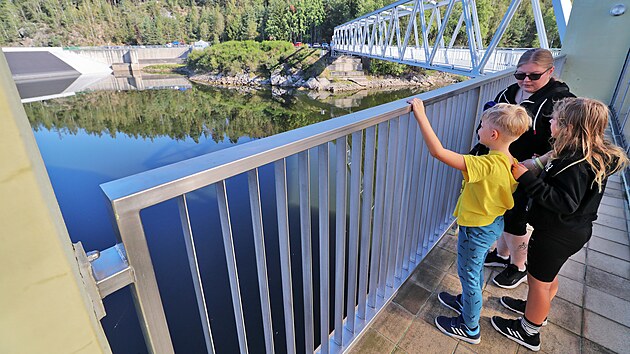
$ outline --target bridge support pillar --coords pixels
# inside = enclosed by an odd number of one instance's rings
[[[572,9],[564,42],[562,48],[562,54],[566,54],[567,58],[563,68],[561,78],[566,81],[577,96],[585,96],[601,100],[606,103],[610,102],[627,54],[630,42],[630,14],[627,9],[625,14],[615,16],[609,11],[620,2],[616,0],[601,0],[597,1],[583,0],[574,0]]]

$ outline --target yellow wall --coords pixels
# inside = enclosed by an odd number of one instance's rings
[[[35,140],[10,73],[4,54],[0,50],[0,353],[107,353],[111,352],[99,322],[96,317],[81,283],[70,240]]]
[[[630,0],[574,0],[566,35],[562,48],[562,53],[568,56],[563,70],[562,77],[577,96],[584,96],[597,99],[609,104],[616,84],[621,72],[626,55],[630,47]],[[624,4],[627,9],[624,15],[614,17],[609,14],[609,10],[616,4]]]

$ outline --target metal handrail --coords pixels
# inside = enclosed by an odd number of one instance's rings
[[[225,179],[247,172],[265,336],[266,352],[273,351],[274,345],[286,346],[286,352],[340,352],[346,350],[388,302],[426,254],[454,222],[451,215],[460,185],[461,175],[430,157],[405,99],[176,163],[103,184],[101,188],[109,200],[120,248],[133,276],[132,291],[147,344],[151,352],[174,353],[140,214],[141,210],[168,200],[178,200],[180,217],[208,353],[215,351],[185,194],[213,184],[216,188],[240,352],[248,351],[226,189]],[[305,348],[295,348],[294,324],[287,203],[286,157],[298,156],[302,250],[303,279],[311,279],[310,221],[309,152],[317,150],[319,207],[320,289],[319,300],[322,310],[318,319],[313,313],[313,288],[304,281]],[[499,73],[463,82],[421,94],[436,130],[446,146],[459,151],[470,149],[483,103],[493,98],[499,90],[514,81],[511,69]],[[274,343],[270,311],[259,194],[258,168],[273,162],[275,167],[275,185],[278,221],[286,343]],[[345,183],[337,183],[336,201],[347,200],[350,207],[349,231],[338,234],[345,240],[341,249],[348,246],[348,259],[337,257],[337,269],[348,269],[348,280],[341,280],[342,287],[336,286],[334,299],[328,296],[328,253],[329,181],[335,173],[329,173],[329,147],[334,141],[337,145],[338,173],[341,166],[352,165],[347,176],[337,175],[351,183],[348,191]],[[347,304],[342,304],[330,315],[327,310],[332,300],[336,304],[344,301],[344,287],[358,295],[358,304],[351,295]],[[317,319],[322,324],[319,335],[312,332]],[[334,328],[328,329],[329,316],[336,318]],[[337,221],[347,218],[344,212],[336,214]],[[320,348],[314,348],[314,338],[319,338]],[[343,271],[336,271],[335,278],[345,275]],[[350,318],[344,317],[344,306]]]
[[[628,155],[630,152],[630,140],[626,131],[626,125],[630,116],[630,49],[626,56],[625,62],[619,77],[617,84],[613,93],[609,107],[611,114],[610,126],[614,143],[624,149]],[[627,214],[630,210],[630,169],[626,168],[620,174],[624,187],[626,207],[624,209]],[[630,229],[630,221],[626,221],[629,225],[628,231]],[[630,218],[625,219],[630,220]]]

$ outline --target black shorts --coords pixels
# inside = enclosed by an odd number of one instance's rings
[[[543,282],[551,282],[558,274],[561,268],[568,258],[579,251],[590,238],[592,233],[592,226],[582,230],[566,232],[550,231],[540,231],[535,228],[529,241],[527,259],[527,272],[536,279]]]
[[[527,206],[529,199],[525,194],[517,190],[513,195],[514,201],[514,207],[511,209],[506,211],[504,215],[504,231],[511,234],[518,236],[522,236],[526,234],[527,222]]]

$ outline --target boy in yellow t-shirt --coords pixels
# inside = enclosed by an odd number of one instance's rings
[[[482,305],[483,265],[486,253],[503,231],[503,214],[514,205],[512,194],[518,185],[510,170],[514,159],[508,149],[511,143],[530,128],[531,120],[524,108],[520,106],[500,103],[485,111],[481,118],[481,127],[478,132],[480,142],[491,150],[489,154],[481,156],[463,155],[444,148],[434,132],[426,115],[423,103],[420,99],[415,98],[409,101],[427,146],[432,156],[452,167],[461,170],[464,178],[462,190],[454,212],[459,226],[457,267],[463,294],[453,295],[442,291],[437,297],[442,304],[458,313],[458,317],[437,316],[435,322],[438,329],[447,335],[477,345],[480,341],[479,319]]]

